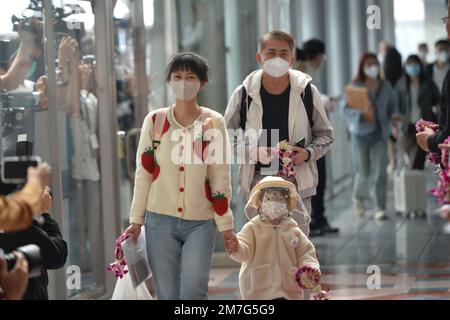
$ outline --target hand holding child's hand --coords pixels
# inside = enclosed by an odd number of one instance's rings
[[[235,233],[231,230],[228,231],[222,232],[223,242],[224,240],[224,246],[227,253],[230,254],[234,252],[238,251],[238,241]]]

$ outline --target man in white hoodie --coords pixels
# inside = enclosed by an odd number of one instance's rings
[[[261,39],[256,57],[259,64],[263,66],[262,70],[253,71],[234,92],[229,102],[225,115],[225,119],[228,129],[234,130],[235,136],[231,138],[236,151],[242,155],[239,150],[245,150],[246,161],[239,161],[239,193],[246,201],[253,186],[265,176],[275,174],[267,166],[275,157],[273,149],[279,141],[288,140],[292,145],[296,145],[295,171],[298,183],[298,191],[309,213],[311,213],[311,197],[315,195],[318,182],[318,177],[316,161],[325,155],[330,149],[334,140],[334,132],[328,119],[317,88],[311,84],[311,77],[305,73],[289,68],[295,63],[295,42],[291,35],[281,31],[273,31],[264,35]],[[246,139],[242,139],[242,132],[238,129],[244,130]],[[277,161],[275,171],[279,170]],[[257,138],[251,138],[253,132]]]

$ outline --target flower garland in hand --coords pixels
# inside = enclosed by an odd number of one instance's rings
[[[424,131],[427,129],[429,129],[435,132],[438,132],[434,129],[437,125],[435,123],[421,119],[416,124],[416,131],[419,133]],[[433,153],[429,153],[427,156],[427,160],[431,163],[437,166],[437,172],[435,173],[440,173],[441,171],[440,165],[441,161],[439,154]]]
[[[282,173],[286,176],[288,177],[295,176],[295,170],[294,159],[296,154],[289,142],[285,140],[283,140],[278,144],[276,148],[278,151],[282,166]]]
[[[443,147],[441,154],[441,162],[445,169],[441,171],[437,185],[437,187],[431,191],[433,195],[438,198],[439,203],[444,204],[450,204],[450,178],[449,157],[449,149]],[[443,144],[450,145],[450,137],[448,137]]]
[[[430,153],[427,157],[429,161],[437,166],[437,171],[435,172],[439,174],[439,179],[436,188],[431,191],[432,195],[438,198],[439,203],[444,204],[450,204],[450,182],[449,153],[449,149],[443,148],[440,154],[434,153]],[[420,119],[416,124],[416,128],[417,132],[424,132],[427,128],[437,133],[436,129],[437,125],[431,122]],[[450,145],[450,137],[448,137],[443,144]],[[442,170],[441,164],[442,164],[445,170]]]
[[[296,274],[296,280],[301,289],[310,289],[314,295],[314,300],[329,300],[328,294],[330,290],[323,291],[319,283],[320,281],[320,272],[315,268],[305,265],[298,270]]]
[[[108,272],[112,272],[116,278],[121,279],[129,272],[126,268],[126,263],[121,245],[123,241],[127,240],[130,236],[130,234],[124,233],[116,240],[115,245],[115,261],[108,266],[107,269]]]

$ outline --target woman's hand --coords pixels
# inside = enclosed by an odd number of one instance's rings
[[[223,238],[224,244],[225,249],[228,254],[238,251],[238,240],[234,232],[235,231],[229,230],[221,233]]]
[[[372,106],[370,106],[365,109],[364,109],[362,114],[362,118],[364,122],[373,123],[375,121],[374,114],[374,110]]]
[[[137,224],[132,224],[125,230],[125,234],[126,233],[132,236],[135,241],[136,241],[140,234],[141,230],[141,225]]]

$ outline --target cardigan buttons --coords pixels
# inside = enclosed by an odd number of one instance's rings
[[[178,208],[178,212],[181,213],[183,212],[183,209],[182,208]]]
[[[182,172],[184,172],[185,168],[182,166],[178,169]]]
[[[182,186],[179,190],[182,194],[185,190]]]

